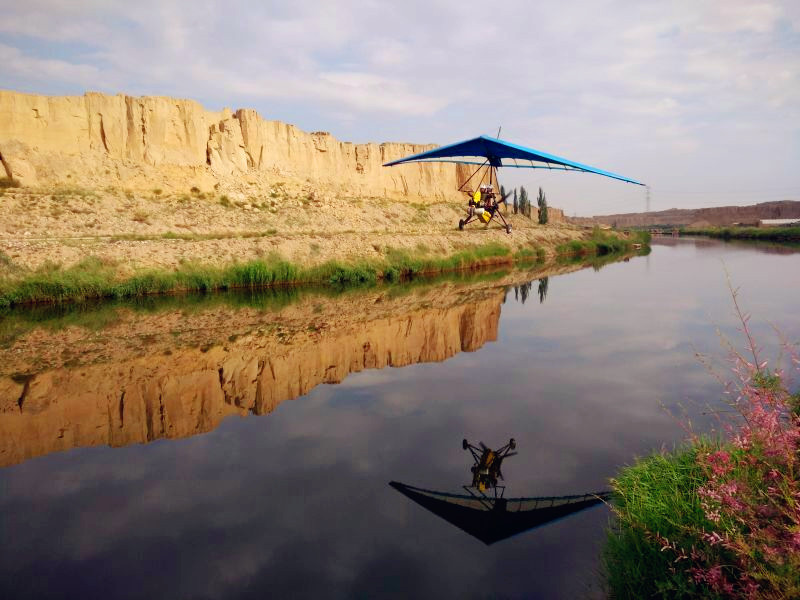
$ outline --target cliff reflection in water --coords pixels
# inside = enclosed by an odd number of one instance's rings
[[[269,414],[283,401],[305,395],[318,385],[338,383],[353,372],[445,360],[460,352],[471,352],[496,339],[502,302],[511,290],[526,298],[537,278],[539,302],[545,301],[549,277],[596,265],[590,262],[552,265],[525,272],[498,272],[406,287],[350,291],[331,298],[319,293],[289,292],[287,297],[269,302],[229,301],[213,295],[208,300],[164,298],[168,310],[138,310],[103,305],[94,313],[70,313],[44,325],[34,324],[33,312],[25,313],[29,320],[0,319],[0,468],[40,456],[77,447],[104,445],[119,447],[166,438],[180,438],[212,431],[225,417]]]
[[[312,296],[273,312],[223,306],[188,314],[178,311],[143,315],[125,309],[98,331],[72,326],[55,331],[39,327],[16,339],[5,355],[0,382],[0,466],[12,465],[34,457],[72,448],[99,445],[122,446],[165,438],[179,438],[210,431],[229,415],[268,414],[284,401],[303,395],[322,383],[340,383],[348,374],[363,370],[444,360],[462,351],[471,352],[496,339],[501,304],[506,290],[495,282],[450,284],[416,290],[399,297],[395,289],[345,294],[333,301]]]

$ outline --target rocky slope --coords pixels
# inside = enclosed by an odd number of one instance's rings
[[[768,202],[745,206],[731,206],[690,209],[674,209],[645,213],[628,213],[589,217],[568,217],[568,221],[576,224],[587,225],[599,223],[624,227],[637,227],[653,225],[669,225],[680,226],[697,225],[728,226],[734,223],[754,223],[761,219],[800,218],[800,201],[785,200],[785,201]]]

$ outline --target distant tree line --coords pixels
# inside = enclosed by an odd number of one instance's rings
[[[514,214],[521,214],[532,219],[532,206],[526,189],[521,185],[518,191],[515,187],[512,192],[512,208]],[[547,202],[545,193],[541,187],[539,187],[537,200],[538,212],[538,220],[541,225],[547,224],[548,220]],[[504,194],[504,189],[501,185],[501,194]]]

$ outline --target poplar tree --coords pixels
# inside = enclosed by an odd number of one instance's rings
[[[539,187],[539,191],[538,195],[537,202],[539,209],[539,223],[543,225],[548,223],[548,214],[546,197],[541,187]]]
[[[518,197],[517,190],[518,189],[514,188],[513,193],[513,210],[514,214],[518,214]]]

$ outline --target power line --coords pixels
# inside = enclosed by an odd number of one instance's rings
[[[800,187],[765,187],[761,188],[748,190],[733,190],[727,191],[715,190],[712,192],[701,190],[675,190],[656,188],[659,192],[674,195],[697,195],[701,194],[728,195],[751,194],[759,193],[780,194],[784,193],[789,194],[800,194]]]

